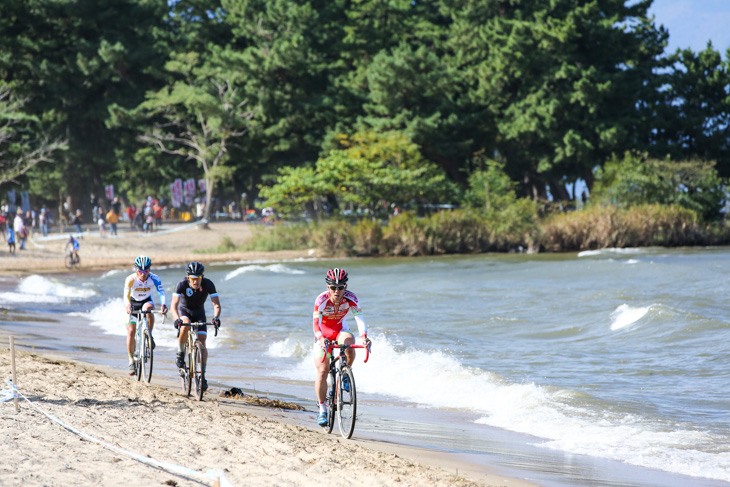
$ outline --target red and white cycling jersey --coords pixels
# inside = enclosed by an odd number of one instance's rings
[[[330,298],[329,292],[325,291],[317,297],[314,304],[313,321],[313,329],[316,340],[323,336],[330,340],[336,340],[341,331],[350,331],[345,319],[348,311],[352,310],[352,314],[357,324],[361,336],[367,334],[367,328],[362,316],[362,312],[355,294],[349,291],[345,291],[343,297],[337,306]]]

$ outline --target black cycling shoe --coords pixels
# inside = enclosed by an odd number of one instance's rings
[[[183,369],[185,368],[185,360],[184,353],[177,353],[176,356],[176,364],[178,368]]]
[[[208,389],[208,384],[206,379],[203,379],[202,384],[202,390],[205,391]]]
[[[155,341],[152,335],[150,334],[151,347],[153,351],[154,350],[156,346]]]
[[[133,362],[129,364],[129,375],[135,375],[136,373],[136,366],[134,362]]]

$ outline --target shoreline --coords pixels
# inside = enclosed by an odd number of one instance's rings
[[[38,321],[47,321],[48,327],[57,324],[54,317],[29,311],[4,310],[0,318],[0,364],[9,372],[8,334],[15,335],[19,391],[52,415],[83,432],[127,451],[205,472],[207,468],[220,468],[233,485],[293,485],[312,486],[331,481],[351,485],[423,485],[503,487],[530,487],[534,483],[500,474],[498,468],[469,461],[458,453],[392,442],[357,434],[353,440],[343,440],[336,431],[327,436],[311,422],[310,414],[284,411],[217,397],[217,391],[207,394],[203,404],[181,396],[178,382],[154,373],[151,384],[137,383],[122,370],[88,361],[105,353],[102,337],[85,337],[76,349],[66,349],[44,335]],[[72,484],[77,485],[119,485],[142,480],[144,484],[159,484],[171,479],[179,486],[202,484],[120,455],[84,439],[54,423],[22,400],[20,414],[16,414],[11,401],[2,405],[4,436],[12,439],[0,448],[7,461],[0,474],[12,483],[26,485]],[[45,241],[45,249],[27,250],[28,254],[15,258],[0,257],[3,264],[12,260],[14,265],[2,267],[0,288],[14,288],[17,278],[33,274],[88,274],[130,267],[135,256],[146,251],[156,265],[183,265],[188,256],[206,263],[248,260],[274,261],[318,258],[309,252],[245,253],[217,254],[195,254],[190,252],[212,247],[226,235],[238,244],[251,233],[248,225],[216,224],[199,239],[201,248],[187,244],[199,232],[195,227],[139,240],[139,247],[132,247],[129,238],[114,239],[93,237],[81,240],[82,250],[99,252],[98,262],[77,272],[67,271],[58,256],[65,240]],[[192,412],[202,420],[196,422],[182,421],[188,428],[181,431],[178,421]],[[195,451],[187,452],[184,445],[193,442]],[[249,429],[240,429],[242,420]]]
[[[301,412],[262,407],[209,394],[202,403],[183,397],[176,382],[153,376],[152,384],[137,381],[122,371],[103,365],[89,363],[64,354],[30,351],[21,331],[15,344],[18,391],[39,408],[60,421],[54,423],[20,397],[20,412],[16,413],[11,400],[2,405],[2,428],[11,440],[0,448],[8,463],[0,469],[0,475],[22,485],[44,485],[69,482],[78,485],[120,485],[132,479],[148,484],[174,478],[177,486],[198,485],[208,469],[221,471],[232,485],[313,485],[342,479],[342,473],[357,480],[349,485],[384,485],[503,486],[528,487],[536,485],[524,480],[508,477],[460,459],[456,454],[382,441],[365,437],[346,440],[335,434],[326,435],[308,423]],[[198,481],[178,475],[167,464],[198,471]],[[183,429],[176,422],[179,410],[188,418],[215,419],[215,427],[208,421],[185,420]],[[9,348],[0,348],[0,365],[9,371]],[[57,451],[74,453],[73,460],[52,455]],[[144,430],[159,431],[153,447],[145,443],[154,436]],[[192,453],[185,452],[185,442],[195,443]],[[85,439],[71,428],[91,437]],[[136,456],[150,459],[142,464]],[[48,442],[54,446],[48,450],[44,448]],[[100,460],[85,461],[91,456]]]
[[[100,237],[98,232],[87,232],[79,239],[81,264],[78,268],[71,270],[67,269],[64,262],[67,234],[51,234],[47,237],[31,237],[26,244],[26,250],[17,250],[14,256],[9,254],[6,247],[0,247],[0,276],[21,277],[36,273],[48,274],[93,272],[120,269],[132,269],[134,259],[139,255],[148,255],[152,260],[154,266],[183,266],[191,261],[199,261],[205,264],[242,261],[275,261],[320,258],[320,252],[315,249],[265,252],[259,251],[235,251],[219,253],[207,253],[211,249],[229,241],[238,246],[247,241],[255,230],[255,225],[238,222],[211,222],[208,229],[199,229],[196,223],[166,223],[159,232],[143,233],[120,228],[118,237]]]

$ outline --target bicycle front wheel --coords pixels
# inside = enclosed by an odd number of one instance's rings
[[[322,426],[323,430],[328,434],[333,430],[335,420],[336,406],[335,402],[336,396],[336,374],[331,370],[329,374],[329,382],[327,385],[327,396],[325,400],[328,421],[326,425]]]
[[[205,380],[203,368],[203,364],[202,345],[199,341],[195,343],[193,357],[194,355],[194,372],[195,394],[198,401],[202,401],[204,393],[204,380]]]
[[[357,404],[354,376],[349,366],[344,366],[340,372],[337,390],[337,412],[338,424],[341,435],[345,438],[350,439],[353,433],[355,424]]]
[[[137,342],[136,345],[137,350],[134,357],[136,368],[136,376],[138,381],[140,381],[142,377],[142,366],[143,362],[142,358],[145,352],[145,344],[144,337],[138,333],[136,333],[135,336]],[[140,327],[143,325],[139,324],[136,326]]]
[[[190,395],[192,379],[190,363],[193,361],[189,358],[191,354],[188,351],[188,345],[186,345],[184,355],[188,357],[188,364],[182,369],[180,369],[181,373],[181,377],[183,394],[187,397]]]
[[[148,384],[151,381],[153,365],[153,351],[151,343],[151,337],[149,331],[145,330],[143,338],[143,342],[144,346],[142,350],[141,359],[141,363],[145,380]]]
[[[70,254],[66,256],[65,261],[65,265],[67,269],[71,269],[75,263],[72,255]]]

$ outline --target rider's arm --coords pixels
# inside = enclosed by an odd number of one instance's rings
[[[350,303],[350,310],[358,326],[359,333],[364,340],[367,336],[367,328],[366,324],[362,315],[362,310],[359,304],[359,300],[357,298],[354,294],[350,292],[346,292],[345,297]]]
[[[170,308],[171,312],[172,310],[173,320],[176,320],[180,318],[180,317],[178,313],[178,307],[180,300],[180,294],[174,293],[173,294],[171,302]]]
[[[163,285],[162,285],[161,281],[157,275],[151,275],[152,280],[154,284],[156,287],[158,294],[160,298],[161,306],[166,306],[166,297]]]
[[[322,312],[315,308],[313,315],[313,331],[316,339],[320,339],[323,335],[321,328],[322,316]]]
[[[124,289],[123,296],[125,306],[130,306],[130,298],[132,290],[133,283],[135,278],[135,274],[132,274],[125,279]]]
[[[217,294],[214,296],[211,295],[211,301],[213,305],[214,309],[214,316],[215,318],[219,318],[221,313],[221,307],[218,295]]]

